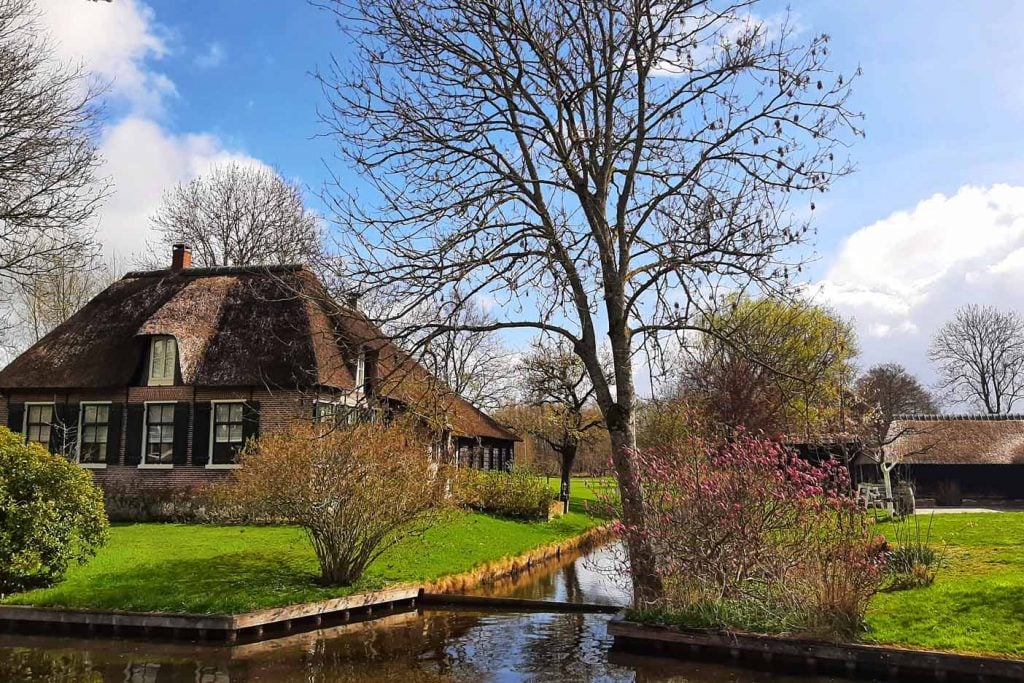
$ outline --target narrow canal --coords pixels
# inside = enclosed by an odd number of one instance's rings
[[[764,681],[830,681],[826,678],[788,678],[713,665],[611,653],[606,631],[608,616],[585,614],[505,614],[470,611],[424,610],[390,615],[380,620],[288,636],[280,639],[232,647],[134,641],[74,640],[45,637],[0,636],[0,681],[30,681],[148,683],[221,683],[244,681],[321,682],[336,681],[544,681],[665,681],[754,683]],[[615,547],[608,547],[521,575],[518,580],[477,592],[516,597],[624,605],[629,592],[614,579]]]

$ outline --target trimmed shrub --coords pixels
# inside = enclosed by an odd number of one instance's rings
[[[143,488],[132,481],[109,480],[105,482],[103,494],[105,507],[108,518],[111,522],[143,523],[148,522],[193,522],[190,501],[187,491],[180,487]]]
[[[210,486],[178,486],[144,487],[131,480],[112,479],[105,481],[103,496],[107,517],[112,522],[146,523],[151,522],[194,523],[211,523],[226,524],[235,521],[223,514],[214,496],[217,488]]]
[[[523,468],[515,468],[511,471],[491,470],[480,470],[465,468],[456,471],[454,493],[459,505],[498,516],[528,520],[547,519],[550,507],[556,497],[542,478]]]
[[[364,423],[333,428],[322,425],[297,425],[285,432],[269,433],[247,443],[240,456],[240,467],[219,493],[223,505],[257,522],[272,518],[304,528],[319,561],[322,582],[327,585],[350,585],[359,579],[370,563],[402,539],[428,528],[444,507],[445,481],[430,457],[430,442],[414,424],[398,420],[388,424]]]
[[[107,521],[104,511],[102,492],[93,484],[91,474],[61,457],[50,454],[38,444],[26,445],[21,435],[0,426],[0,594],[50,585],[60,580],[72,563],[84,563],[106,541]]]

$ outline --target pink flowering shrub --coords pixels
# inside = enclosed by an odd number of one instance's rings
[[[698,608],[704,616],[699,624],[765,630],[801,631],[846,638],[860,629],[869,598],[877,591],[882,575],[883,547],[871,534],[868,517],[853,495],[846,469],[836,461],[811,464],[776,442],[742,434],[737,440],[722,445],[691,435],[670,446],[648,449],[634,454],[645,497],[644,524],[619,526],[622,536],[645,534],[653,546],[665,591],[664,604],[638,607],[660,613],[689,613]],[[713,623],[716,609],[722,614],[741,615],[746,623]]]

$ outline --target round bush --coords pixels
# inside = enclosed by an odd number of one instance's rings
[[[40,446],[23,444],[23,436],[0,426],[0,594],[48,585],[60,580],[72,562],[82,563],[94,554],[106,539],[107,524],[101,490],[93,484],[89,473],[61,457],[52,455]]]

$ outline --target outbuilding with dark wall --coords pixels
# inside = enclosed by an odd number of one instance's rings
[[[187,246],[175,245],[171,269],[130,273],[97,295],[85,307],[0,371],[0,422],[94,471],[97,481],[106,486],[116,481],[142,487],[178,487],[215,481],[237,466],[234,457],[245,441],[263,431],[283,429],[293,420],[344,419],[403,408],[426,392],[443,393],[444,386],[387,339],[356,307],[337,304],[308,269],[298,266],[191,268]],[[468,465],[488,467],[508,467],[517,437],[464,400],[446,392],[443,442]]]
[[[917,496],[931,497],[954,489],[958,495],[975,498],[1024,499],[1024,415],[907,415],[896,417],[890,426],[884,453],[885,461],[895,463],[894,475],[897,480],[913,483]]]

